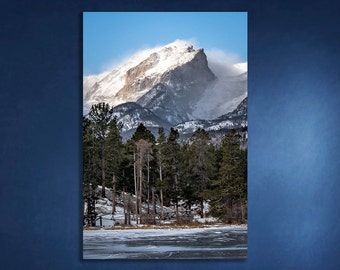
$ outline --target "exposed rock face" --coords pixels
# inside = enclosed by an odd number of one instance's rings
[[[196,51],[190,51],[194,56],[191,61],[179,66],[172,70],[165,72],[162,77],[162,81],[171,83],[170,82],[174,80],[184,83],[187,82],[197,83],[206,80],[210,81],[214,79],[215,75],[211,71],[208,66],[207,58],[205,54],[203,49],[200,49]]]
[[[138,65],[129,69],[126,73],[125,84],[123,88],[117,93],[116,97],[128,101],[135,101],[134,98],[135,94],[142,91],[146,89],[151,89],[153,86],[161,81],[161,78],[156,76],[153,77],[145,75],[146,71],[156,66],[159,62],[160,56],[156,53],[152,53],[147,59],[143,61]]]
[[[203,128],[212,133],[221,134],[230,128],[243,129],[247,126],[246,98],[247,94],[247,78],[246,63],[242,63],[240,67],[241,71],[238,75],[226,76],[217,78],[208,66],[208,59],[203,49],[195,50],[192,45],[182,41],[176,41],[168,45],[135,55],[117,69],[98,75],[84,77],[84,115],[91,105],[100,102],[105,102],[114,107],[114,113],[124,125],[122,132],[124,139],[128,139],[141,122],[156,135],[159,126],[169,130],[171,126],[177,128],[184,137],[189,137],[198,127]],[[233,110],[230,114],[226,112]]]
[[[199,85],[199,90],[215,77],[208,67],[206,55],[204,54],[203,49],[199,50],[194,50],[192,45],[182,41],[176,41],[166,46],[156,49],[148,53],[135,55],[124,64],[116,69],[109,72],[98,75],[84,77],[84,113],[88,110],[92,104],[99,102],[106,102],[113,106],[128,102],[135,102],[159,84],[168,85],[170,88],[178,93],[185,90],[190,85],[191,88]]]
[[[203,50],[197,50],[192,60],[183,65],[179,66],[172,70],[166,72],[162,75],[161,82],[154,86],[150,91],[136,101],[140,104],[140,105],[149,109],[158,115],[163,115],[169,123],[174,124],[192,119],[191,114],[197,102],[201,97],[206,88],[214,81],[215,76],[208,67],[206,55],[204,54]]]
[[[190,61],[173,67],[173,69],[167,70],[162,73],[158,73],[157,67],[161,57],[158,52],[152,54],[138,65],[128,70],[126,74],[124,87],[116,93],[116,98],[130,102],[134,101],[147,108],[159,115],[167,115],[167,121],[173,124],[183,121],[189,120],[189,116],[193,109],[194,105],[202,94],[210,82],[214,80],[215,76],[208,67],[207,59],[202,49],[195,51],[191,46],[187,48],[186,54],[193,56]],[[170,47],[166,47],[162,52],[167,58],[174,49]]]

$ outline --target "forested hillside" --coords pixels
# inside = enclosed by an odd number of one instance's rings
[[[230,129],[223,138],[220,145],[213,144],[208,132],[200,128],[195,131],[188,142],[184,144],[179,143],[180,133],[172,127],[168,135],[163,128],[159,128],[157,137],[141,123],[128,141],[123,143],[121,132],[124,123],[119,122],[113,112],[113,108],[105,103],[99,103],[91,106],[88,114],[83,119],[83,209],[85,226],[94,226],[97,218],[95,207],[95,201],[106,196],[105,188],[111,188],[112,212],[115,213],[115,205],[118,195],[124,194],[124,200],[118,202],[123,204],[125,217],[124,224],[131,224],[132,219],[138,224],[150,223],[154,224],[159,223],[166,218],[165,209],[173,208],[174,222],[192,222],[193,206],[199,206],[197,211],[201,216],[210,215],[225,223],[246,223],[247,219],[247,150],[241,147],[241,136],[236,130]],[[208,214],[203,211],[204,202],[210,205]],[[97,186],[101,186],[102,191],[98,192]]]

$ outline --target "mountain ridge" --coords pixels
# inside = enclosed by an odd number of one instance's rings
[[[84,88],[84,112],[85,116],[91,105],[100,102],[104,102],[114,107],[114,113],[120,121],[124,123],[123,134],[130,134],[141,123],[155,132],[159,126],[168,129],[172,127],[178,128],[182,134],[189,134],[190,123],[196,123],[197,128],[202,126],[209,131],[214,132],[224,129],[237,128],[244,128],[247,124],[246,118],[247,96],[247,63],[234,64],[230,68],[236,71],[231,74],[226,74],[218,78],[209,67],[209,60],[203,48],[194,49],[192,44],[178,40],[167,45],[132,56],[124,63],[115,69],[98,75],[85,76],[83,80]],[[243,102],[244,111],[239,108]]]

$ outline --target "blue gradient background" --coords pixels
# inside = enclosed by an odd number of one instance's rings
[[[340,221],[339,208],[340,204],[339,113],[340,104],[339,79],[339,19],[336,1],[279,1],[245,0],[223,1],[219,0],[199,1],[110,1],[106,0],[52,1],[1,1],[0,14],[0,57],[1,61],[0,98],[0,174],[1,178],[0,195],[1,214],[0,231],[0,269],[180,269],[340,269]],[[141,10],[156,11],[178,10],[247,11],[249,24],[249,238],[248,260],[237,261],[82,261],[80,204],[81,172],[81,135],[80,131],[82,66],[82,11],[105,11]]]

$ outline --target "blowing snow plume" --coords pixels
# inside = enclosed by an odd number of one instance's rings
[[[233,110],[241,103],[243,99],[247,97],[247,62],[239,63],[236,55],[226,53],[217,49],[215,49],[206,51],[209,67],[216,76],[217,78],[214,84],[207,88],[199,102],[193,114],[194,117],[201,119],[212,119]]]
[[[177,40],[169,44],[151,49],[145,49],[134,54],[106,72],[98,75],[85,76],[83,81],[84,87],[84,115],[88,111],[91,105],[100,102],[105,102],[115,106],[130,102],[136,102],[143,107],[148,109],[171,124],[177,124],[181,122],[196,119],[212,119],[232,111],[247,95],[247,73],[246,63],[239,64],[236,56],[226,54],[220,50],[208,50],[206,54],[204,49],[195,49],[191,43],[181,40]]]

